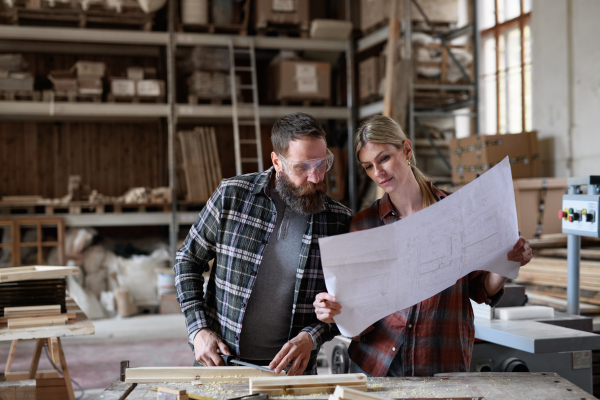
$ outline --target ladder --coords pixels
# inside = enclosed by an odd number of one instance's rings
[[[230,87],[232,107],[232,118],[234,134],[234,149],[235,155],[236,175],[242,175],[242,165],[248,163],[253,163],[258,165],[258,172],[264,171],[261,138],[261,133],[258,100],[258,91],[256,73],[256,63],[254,42],[254,38],[247,38],[247,46],[234,46],[232,37],[228,37],[228,42],[230,65]],[[246,118],[240,120],[237,94],[239,85],[239,90],[252,90],[253,118]],[[256,158],[242,158],[241,153],[241,145],[256,145]],[[255,134],[254,139],[240,139],[240,126],[254,126]],[[236,79],[236,71],[241,71],[250,72],[251,76],[251,84],[237,84]],[[235,54],[249,54],[250,58],[250,66],[235,66]]]

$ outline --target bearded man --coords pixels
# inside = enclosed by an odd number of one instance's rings
[[[321,345],[339,333],[336,326],[318,321],[312,303],[317,293],[326,291],[320,257],[318,238],[347,233],[352,211],[328,196],[324,176],[333,163],[333,155],[327,148],[325,131],[311,115],[297,113],[285,116],[274,124],[271,135],[273,167],[261,173],[254,173],[223,180],[200,213],[178,254],[175,267],[177,296],[186,320],[190,344],[195,352],[195,365],[215,366],[224,365],[219,354],[232,355],[241,360],[268,367],[278,373],[289,365],[288,375],[316,374],[316,359]],[[202,273],[208,270],[211,259],[213,263],[205,294]]]

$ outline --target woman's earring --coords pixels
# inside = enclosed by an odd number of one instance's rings
[[[408,159],[406,160],[407,166],[410,166],[411,164],[410,160]]]

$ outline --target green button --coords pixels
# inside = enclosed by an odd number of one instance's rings
[[[573,208],[569,208],[569,214],[573,214],[574,211]]]

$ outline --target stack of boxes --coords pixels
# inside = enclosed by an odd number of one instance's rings
[[[230,66],[229,59],[229,53],[227,49],[197,47],[192,54],[192,60],[195,70],[188,79],[188,103],[195,104],[201,99],[217,101],[231,98],[231,86],[229,70]],[[237,95],[240,95],[239,87],[241,82],[240,77],[236,75]]]
[[[164,102],[165,92],[165,84],[163,80],[156,80],[156,68],[129,67],[126,71],[126,78],[116,77],[110,78],[110,92],[106,99],[111,103],[119,99],[136,102],[148,99]]]
[[[27,69],[27,64],[21,54],[2,54],[0,57],[0,92],[6,92],[21,91],[32,92],[34,87],[34,79],[30,72]]]
[[[67,96],[69,100],[73,100],[79,96],[87,97],[91,97],[95,100],[100,100],[103,92],[103,84],[102,79],[105,75],[106,65],[102,62],[79,61],[69,70],[52,70],[48,76],[53,85],[54,91],[44,91],[44,100],[49,101],[52,96]]]

